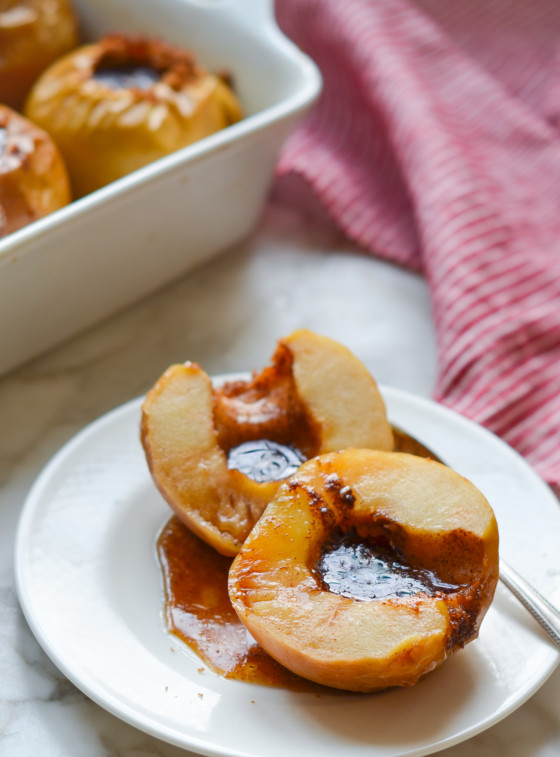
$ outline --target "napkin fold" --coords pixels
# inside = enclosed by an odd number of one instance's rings
[[[276,0],[277,19],[284,32],[315,60],[322,72],[325,88],[317,105],[288,142],[278,164],[279,181],[301,176],[340,228],[367,251],[425,274],[430,290],[437,337],[439,361],[435,399],[486,426],[516,448],[548,483],[560,488],[560,6],[557,0],[536,0],[532,4],[509,0],[454,2],[444,0]]]

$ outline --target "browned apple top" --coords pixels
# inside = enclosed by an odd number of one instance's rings
[[[272,363],[249,381],[228,382],[214,391],[214,421],[220,446],[226,452],[247,441],[263,439],[298,448],[306,459],[312,457],[318,452],[320,445],[320,432],[301,399],[296,386],[293,371],[294,355],[284,343],[280,342],[272,358]]]
[[[201,76],[204,72],[197,64],[194,57],[190,52],[168,44],[161,40],[137,35],[116,33],[103,36],[97,44],[95,57],[92,63],[92,74],[95,79],[105,82],[111,87],[130,88],[148,90],[156,83],[160,81],[173,89],[178,90],[197,76]]]

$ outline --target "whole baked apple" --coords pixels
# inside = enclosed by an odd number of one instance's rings
[[[303,461],[316,455],[348,447],[368,447],[392,450],[393,439],[384,404],[375,382],[363,364],[347,349],[335,341],[306,330],[299,330],[279,342],[270,365],[249,381],[234,381],[215,389],[208,375],[196,364],[175,365],[168,369],[148,394],[143,406],[141,436],[148,463],[155,483],[167,501],[187,526],[223,554],[235,555],[276,492],[282,479],[297,469]]]
[[[68,204],[71,198],[69,181],[65,165],[56,147],[47,133],[5,105],[0,105],[0,238]]]
[[[54,61],[78,44],[77,21],[70,0],[3,0],[0,4],[0,102],[17,109],[21,108],[30,89],[37,77]]]
[[[281,664],[305,678],[331,687],[366,692],[392,686],[409,686],[477,636],[481,621],[492,600],[498,577],[498,531],[493,511],[484,496],[473,484],[442,464],[404,453],[354,449],[321,456],[303,464],[281,487],[233,561],[229,576],[229,595],[238,616],[258,643]]]
[[[226,81],[201,67],[190,53],[155,39],[114,33],[73,51],[49,67],[34,84],[25,106],[26,115],[49,132],[58,146],[69,168],[74,195],[81,197],[152,162],[232,124],[242,117],[241,105]]]

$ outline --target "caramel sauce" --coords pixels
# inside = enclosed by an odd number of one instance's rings
[[[239,620],[231,604],[227,589],[228,574],[232,559],[221,555],[191,532],[174,516],[167,522],[158,539],[157,550],[164,580],[165,600],[165,613],[168,630],[184,642],[213,670],[225,678],[302,691],[321,691],[322,687],[293,674],[278,663],[261,648]],[[395,554],[382,547],[373,547],[359,537],[348,536],[327,547],[317,567],[318,583],[323,582],[332,591],[363,599],[385,596],[403,596],[403,592],[420,592],[453,591],[456,587],[438,581],[436,574],[426,570],[411,568],[399,562]],[[414,439],[394,427],[395,450],[437,459],[433,453]],[[252,476],[260,476],[259,465],[267,465],[267,455],[258,455],[263,442],[256,441],[257,453],[251,464]],[[340,591],[340,574],[338,589],[332,575],[346,573],[342,586],[348,585],[344,591]],[[377,586],[376,593],[371,594],[371,586]],[[303,455],[297,450],[291,454]],[[356,595],[356,585],[361,595]],[[279,453],[285,454],[285,446]]]
[[[438,462],[442,462],[432,451],[413,437],[402,430],[395,426],[392,426],[394,442],[394,451],[406,453],[434,460]]]
[[[319,687],[293,674],[270,657],[257,643],[239,620],[230,602],[227,589],[228,572],[232,559],[221,555],[191,532],[175,515],[166,524],[158,539],[157,548],[164,578],[165,596],[165,611],[168,629],[190,647],[212,669],[226,678],[297,690],[315,690]]]
[[[362,539],[354,530],[334,535],[329,544],[325,545],[314,572],[325,588],[333,593],[355,599],[366,600],[409,596],[421,593],[434,596],[440,593],[449,593],[459,590],[459,585],[441,581],[434,571],[409,565],[393,547]]]
[[[228,456],[228,468],[235,468],[259,483],[284,479],[293,474],[306,459],[302,452],[290,445],[284,445],[265,439],[249,441],[230,449]]]
[[[272,364],[266,367],[249,381],[236,381],[228,382],[214,391],[214,422],[220,447],[227,453],[232,449],[246,442],[265,439],[283,445],[294,446],[308,459],[315,456],[319,451],[318,433],[298,394],[292,369],[293,357],[289,349],[280,342],[272,359]]]
[[[94,72],[94,78],[99,82],[111,89],[135,89],[148,90],[160,80],[160,74],[153,68],[149,66],[121,65],[120,66],[101,68]]]

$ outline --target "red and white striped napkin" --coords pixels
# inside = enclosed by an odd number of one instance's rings
[[[516,0],[470,0],[466,3],[428,0],[276,0],[276,13],[281,28],[320,65],[325,89],[315,109],[289,141],[278,165],[279,177],[302,176],[341,229],[364,248],[382,257],[424,272],[430,287],[438,341],[440,367],[435,398],[494,431],[520,452],[548,482],[560,488],[560,1],[543,0],[527,3]]]

